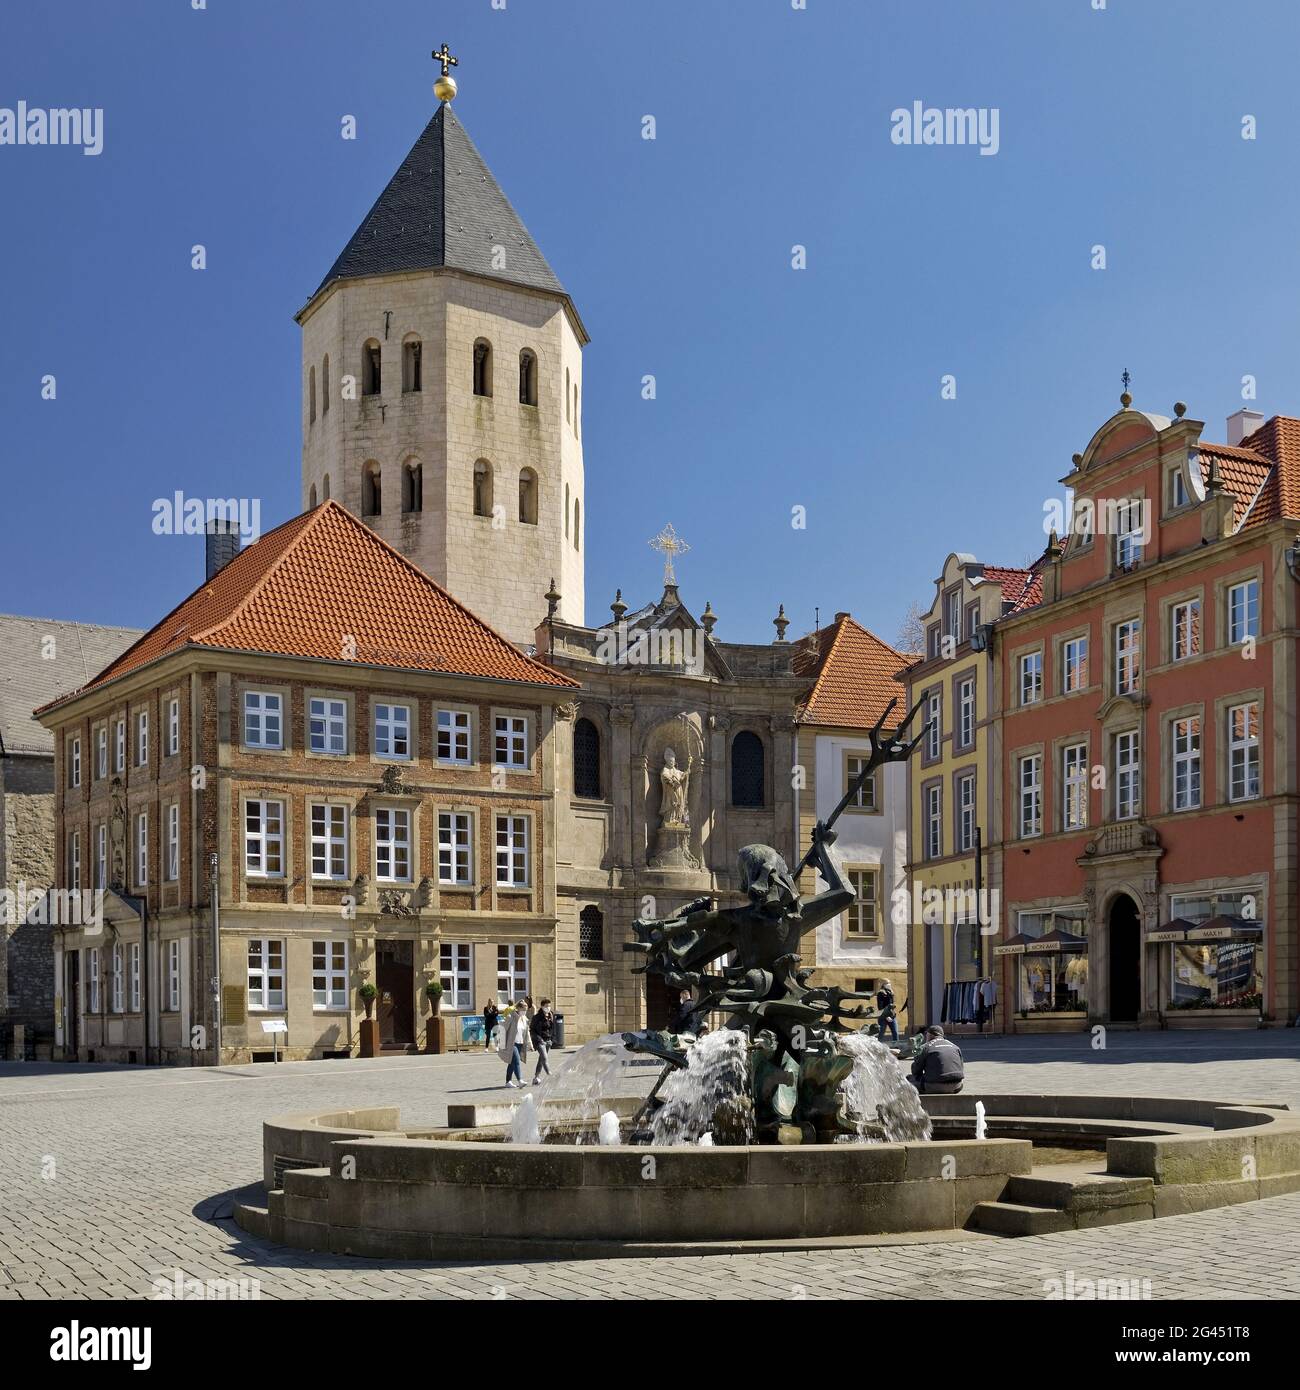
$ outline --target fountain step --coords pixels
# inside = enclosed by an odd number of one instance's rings
[[[1150,1205],[1154,1200],[1154,1184],[1150,1178],[1126,1177],[1084,1172],[1058,1173],[1048,1175],[1037,1173],[1027,1176],[1011,1176],[1003,1195],[1006,1200],[1074,1212],[1105,1210],[1144,1204]]]
[[[1045,1234],[1074,1228],[1075,1220],[1073,1214],[1057,1208],[1002,1201],[984,1201],[976,1204],[971,1214],[971,1223],[976,1229],[1005,1235],[1018,1236]]]

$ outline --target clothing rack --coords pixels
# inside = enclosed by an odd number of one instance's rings
[[[991,976],[982,976],[973,980],[944,982],[940,1022],[947,1024],[976,1024],[982,1034],[986,1022],[991,1025],[998,1005],[998,985]]]

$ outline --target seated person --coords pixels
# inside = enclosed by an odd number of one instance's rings
[[[930,1025],[925,1031],[925,1044],[913,1061],[909,1078],[920,1094],[949,1094],[961,1092],[964,1082],[964,1063],[960,1049],[944,1033],[940,1025]]]

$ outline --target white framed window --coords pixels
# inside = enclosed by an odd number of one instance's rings
[[[91,948],[86,951],[87,961],[88,996],[88,1012],[92,1014],[99,1014],[101,1005],[100,996],[100,952],[98,948]]]
[[[283,749],[283,714],[282,697],[279,693],[249,690],[243,693],[243,740],[246,748],[278,750]]]
[[[472,952],[469,944],[444,942],[440,946],[440,981],[444,990],[443,1007],[458,1011],[472,1010],[473,1006],[472,979]]]
[[[374,751],[377,756],[404,760],[410,758],[410,707],[402,704],[376,703],[374,710]]]
[[[1020,838],[1035,837],[1042,834],[1042,755],[1037,753],[1019,758],[1018,766],[1018,825]]]
[[[958,719],[957,723],[958,743],[961,748],[970,748],[974,741],[975,705],[975,683],[973,678],[967,678],[958,683]]]
[[[277,800],[255,799],[245,802],[245,873],[247,877],[281,877],[284,872],[283,848],[284,812],[282,801]]]
[[[1173,720],[1170,727],[1173,810],[1195,809],[1201,805],[1201,781],[1202,777],[1201,758],[1201,722],[1199,716],[1188,716]]]
[[[135,880],[137,889],[146,889],[148,885],[148,812],[139,812],[135,818]]]
[[[445,884],[468,884],[472,882],[472,816],[467,813],[439,812],[438,817],[438,848],[439,882]]]
[[[528,767],[528,721],[526,717],[510,715],[495,715],[494,762],[499,766],[521,769]]]
[[[1168,494],[1170,511],[1174,511],[1186,506],[1189,500],[1185,478],[1181,468],[1174,468],[1169,475],[1169,485]]]
[[[1043,695],[1042,651],[1034,651],[1022,655],[1019,659],[1019,692],[1021,705],[1029,705],[1039,702]]]
[[[1117,569],[1126,570],[1141,562],[1143,551],[1143,514],[1144,504],[1141,498],[1119,500],[1116,509],[1115,561]]]
[[[102,824],[97,828],[94,885],[95,889],[103,889],[107,887],[107,826]]]
[[[1062,830],[1072,830],[1086,827],[1088,819],[1088,801],[1089,785],[1086,742],[1066,745],[1062,750]]]
[[[126,718],[119,718],[115,724],[114,771],[119,774],[125,771],[126,761]]]
[[[70,835],[68,841],[67,876],[68,889],[73,892],[79,892],[81,887],[81,862],[80,839],[79,831],[73,831]]]
[[[137,714],[136,757],[135,766],[144,767],[148,764],[149,744],[149,722],[147,710],[140,710]]]
[[[1115,628],[1115,678],[1116,692],[1120,694],[1137,692],[1141,674],[1141,624],[1139,619],[1132,619],[1117,624]]]
[[[1117,734],[1115,741],[1115,819],[1132,819],[1140,813],[1140,736],[1138,730]]]
[[[1063,650],[1062,689],[1063,693],[1074,693],[1086,688],[1088,683],[1088,639],[1086,635],[1070,639],[1064,643]]]
[[[510,1003],[529,994],[529,947],[525,944],[500,944],[498,948],[498,974],[497,983],[498,1003]]]
[[[180,704],[179,699],[173,698],[168,702],[167,756],[174,756],[179,753],[180,741]]]
[[[140,966],[141,958],[140,943],[132,942],[129,946],[129,986],[130,1012],[135,1013],[141,1012],[141,983]]]
[[[278,1010],[285,1008],[284,942],[280,939],[252,938],[248,944],[248,1007],[250,1011]]]
[[[164,865],[165,878],[169,882],[176,882],[179,877],[180,808],[178,803],[173,803],[167,807],[166,818],[166,845]]]
[[[935,784],[925,788],[924,858],[935,859],[942,855],[942,806],[941,785]]]
[[[972,771],[956,778],[956,839],[955,850],[959,853],[965,853],[973,850],[975,841],[976,807],[976,780],[975,775]]]
[[[107,725],[98,729],[96,737],[96,778],[102,780],[108,777],[108,734]]]
[[[111,961],[111,1011],[116,1014],[124,1013],[124,994],[123,951],[120,943],[115,943],[112,948]]]
[[[939,689],[931,691],[927,699],[926,710],[927,724],[926,731],[925,754],[928,759],[935,760],[940,756],[941,742],[942,706],[942,694]]]
[[[858,939],[867,938],[878,938],[880,934],[879,891],[879,869],[874,867],[862,867],[846,869],[846,876],[855,894],[854,900],[846,910],[845,934]]]
[[[346,755],[347,751],[347,704],[345,700],[326,697],[312,697],[309,701],[309,747],[312,752],[336,756]]]
[[[338,1010],[347,1008],[348,968],[348,945],[346,940],[313,940],[313,1010]]]
[[[858,787],[855,795],[849,804],[849,808],[868,811],[879,810],[877,794],[878,775],[874,773]],[[846,755],[845,762],[846,792],[853,786],[869,762],[868,756],[856,755]]]
[[[528,846],[528,820],[526,816],[508,815],[497,815],[496,820],[496,879],[498,884],[519,887],[527,886],[529,881]]]
[[[68,784],[70,788],[78,788],[81,784],[81,741],[79,737],[73,737],[68,746]]]
[[[1200,601],[1196,598],[1173,605],[1171,612],[1171,635],[1170,650],[1171,660],[1177,662],[1199,654],[1201,646],[1200,633]]]
[[[166,1007],[169,1012],[179,1012],[181,1003],[181,944],[179,938],[173,938],[167,942],[167,1002]]]
[[[409,809],[381,807],[375,809],[375,841],[376,879],[387,882],[409,882],[411,878],[411,851],[410,842],[411,814]]]
[[[1253,701],[1230,708],[1227,713],[1228,727],[1228,801],[1238,801],[1258,798],[1261,793],[1260,776],[1259,705]]]
[[[1228,645],[1237,645],[1249,638],[1257,638],[1259,634],[1259,582],[1254,579],[1230,586],[1227,593]]]
[[[961,620],[962,612],[960,590],[955,590],[944,595],[944,635],[950,638],[954,646],[961,640]]]
[[[336,804],[311,803],[309,807],[310,817],[310,847],[312,876],[317,879],[344,880],[348,875],[348,807]]]
[[[437,713],[437,760],[445,763],[466,764],[471,763],[471,724],[469,711],[445,709],[439,709]]]

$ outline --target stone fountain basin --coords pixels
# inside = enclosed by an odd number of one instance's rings
[[[883,1236],[950,1233],[970,1227],[1012,1234],[1143,1219],[1300,1190],[1300,1120],[1283,1106],[1165,1098],[969,1095],[922,1098],[935,1124],[935,1139],[917,1143],[695,1148],[503,1143],[505,1123],[476,1123],[436,1131],[402,1132],[396,1107],[285,1116],[264,1124],[265,1205],[241,1204],[235,1218],[245,1229],[284,1244],[336,1253],[390,1258],[486,1260],[811,1248],[823,1244],[875,1243]],[[1091,1171],[1034,1168],[1033,1143],[1106,1149],[1106,1164]],[[989,1138],[972,1139],[976,1099],[986,1106]]]

